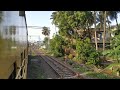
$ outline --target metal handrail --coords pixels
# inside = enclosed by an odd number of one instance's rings
[[[22,65],[19,67],[19,70],[16,76],[15,79],[22,79],[22,78],[24,79],[26,75],[25,75],[26,74],[26,72],[24,72],[27,67],[26,66],[27,65],[27,61],[26,62],[27,58],[24,59],[23,58]],[[21,75],[21,70],[24,73]],[[22,70],[23,70],[23,71]]]

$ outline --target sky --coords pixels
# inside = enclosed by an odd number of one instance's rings
[[[25,12],[26,14],[27,26],[37,26],[42,27],[47,26],[45,27],[50,27],[50,31],[51,29],[50,33],[50,37],[51,39],[53,35],[57,30],[58,32],[58,28],[57,27],[55,32],[55,27],[56,26],[52,25],[52,20],[50,19],[52,14],[54,11],[27,11]],[[42,35],[42,29],[40,29],[28,28],[28,37],[29,35],[28,40],[31,41],[39,41],[44,40],[44,37],[46,36]],[[120,23],[120,14],[118,14],[118,23]],[[112,25],[115,25],[116,24],[115,19],[112,23]],[[30,37],[31,35],[31,39]]]
[[[52,25],[52,20],[50,19],[53,11],[26,11],[26,14],[27,26],[35,26],[44,27],[45,26],[50,28],[50,38],[52,38],[53,34],[56,33],[57,29],[58,31],[57,27],[55,32],[55,25]],[[42,28],[40,29],[28,28],[28,34],[29,38],[28,36],[29,41],[33,41],[36,40],[34,41],[44,40],[44,37],[46,36],[42,35]],[[30,37],[31,35],[31,39]]]

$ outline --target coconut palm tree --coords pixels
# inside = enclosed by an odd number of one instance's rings
[[[42,32],[43,35],[47,36],[48,40],[48,46],[49,44],[49,40],[50,40],[49,36],[50,34],[50,30],[48,29],[49,28],[44,26]]]
[[[102,12],[104,13],[104,26],[103,39],[103,52],[105,49],[105,43],[106,31],[106,11]]]
[[[117,21],[118,16],[117,16],[119,12],[120,14],[120,11],[109,11],[108,14],[110,18],[111,22],[112,20],[116,20],[116,25],[118,30],[118,19]]]
[[[49,36],[50,32],[50,30],[48,29],[49,28],[44,26],[42,32],[43,35],[48,36]]]
[[[107,14],[108,12],[107,11],[99,11],[98,18],[97,18],[99,23],[98,23],[98,26],[101,30],[103,30],[103,52],[105,50],[105,38],[106,38],[106,20],[108,23],[110,25],[110,22],[108,21],[108,14]],[[110,28],[110,26],[109,27]],[[107,20],[106,19],[107,19]]]
[[[97,39],[97,35],[96,30],[97,32],[96,27],[96,11],[94,11],[94,19],[95,31],[95,42],[96,50],[98,50]]]

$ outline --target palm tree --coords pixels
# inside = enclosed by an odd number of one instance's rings
[[[111,37],[111,33],[110,29],[111,31],[110,23],[111,23],[109,19],[108,20],[108,15],[107,17],[107,21],[106,21],[108,24],[108,29],[110,33],[109,34],[109,41]]]
[[[105,44],[106,30],[106,19],[107,17],[107,21],[109,25],[109,29],[110,27],[110,22],[108,21],[108,17],[107,13],[109,12],[106,11],[100,11],[98,17],[98,23],[99,21],[98,27],[102,30],[103,29],[104,30],[103,33],[103,52],[105,49]]]
[[[56,28],[56,24],[54,24],[55,22],[55,21],[57,18],[57,12],[53,12],[50,19],[53,19],[52,24],[53,24],[55,25],[55,29],[56,35],[57,33]]]
[[[105,49],[105,43],[106,31],[106,11],[104,11],[104,26],[103,39],[103,52]]]
[[[48,29],[49,28],[44,26],[42,32],[43,35],[48,36],[49,36],[50,32],[50,30]]]
[[[111,21],[116,20],[117,31],[118,29],[119,31],[119,28],[117,18],[118,18],[117,15],[120,11],[107,11],[106,14],[107,21],[106,21],[108,24],[109,31],[112,32],[109,30],[111,30],[111,26],[110,25]],[[111,37],[111,33],[110,34],[110,39]]]
[[[116,25],[118,30],[118,24],[117,17],[118,19],[117,15],[120,11],[109,11],[108,14],[110,18],[110,20],[116,20]]]
[[[97,39],[96,30],[97,32],[96,27],[96,11],[94,11],[94,19],[95,31],[95,40],[96,50],[98,50]]]
[[[49,28],[44,26],[42,32],[43,35],[47,36],[48,40],[48,46],[49,44],[49,40],[50,40],[49,36],[50,34],[50,30],[48,29]]]
[[[97,24],[98,22],[97,28],[101,28],[100,29],[101,32],[104,28],[103,29],[104,25],[104,12],[103,11],[99,11],[98,13]],[[106,37],[103,37],[102,41],[103,41],[106,40],[104,38]],[[104,39],[104,40],[103,40],[103,39]]]

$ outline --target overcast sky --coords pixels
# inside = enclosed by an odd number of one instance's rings
[[[51,29],[50,34],[50,38],[52,38],[53,34],[54,32],[55,34],[55,27],[56,26],[52,25],[52,20],[50,19],[51,17],[51,15],[53,11],[26,11],[26,15],[27,23],[28,26],[38,26],[42,27],[45,26],[50,27],[50,31]],[[30,37],[28,39],[33,41],[34,40],[38,40],[36,41],[41,40],[45,39],[44,38],[44,35],[42,35],[41,29],[38,29],[28,28],[28,35],[30,36],[31,34],[31,40]],[[112,23],[112,25],[115,25],[116,24],[114,20]],[[120,17],[118,17],[118,23],[120,23]],[[120,14],[117,15],[120,16]],[[58,32],[58,29],[57,30]]]

